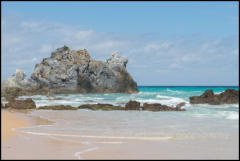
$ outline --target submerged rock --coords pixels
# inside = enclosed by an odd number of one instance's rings
[[[35,103],[31,98],[27,98],[26,100],[18,100],[12,99],[7,101],[9,102],[5,105],[5,108],[22,109],[34,109],[36,108],[36,104]]]
[[[106,111],[115,110],[124,110],[124,108],[120,106],[116,106],[109,104],[103,104],[97,103],[99,104],[84,104],[79,106],[78,108],[80,109],[84,109],[97,110],[102,110]]]
[[[91,59],[90,55],[86,49],[82,50],[71,50],[65,46],[64,47],[56,49],[49,58],[44,58],[41,63],[35,65],[34,71],[29,79],[26,79],[25,73],[21,70],[17,70],[13,77],[5,80],[2,84],[2,92],[6,95],[10,93],[18,96],[21,95],[42,94],[47,95],[50,93],[134,93],[138,92],[137,85],[136,83],[126,69],[127,59],[121,56],[114,52],[109,59],[105,62],[95,60]],[[20,89],[22,92],[11,92],[12,89]]]
[[[50,110],[76,110],[79,108],[67,105],[66,106],[64,105],[55,105],[51,106],[41,106],[36,109]]]
[[[193,104],[210,104],[214,105],[225,104],[234,104],[239,103],[239,91],[232,89],[228,89],[226,90],[220,94],[214,94],[212,90],[206,90],[202,95],[198,96],[194,96],[190,97],[190,103]]]

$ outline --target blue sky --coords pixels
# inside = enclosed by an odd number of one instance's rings
[[[49,57],[51,52],[57,48],[65,44],[72,49],[81,49],[86,48],[94,59],[106,60],[112,52],[117,51],[122,55],[128,58],[129,62],[127,66],[128,70],[139,85],[238,85],[238,68],[239,64],[238,60],[239,54],[238,38],[239,34],[238,30],[239,22],[238,12],[239,12],[238,2],[2,2],[2,66],[1,70],[3,79],[11,76],[17,68],[23,69],[29,77],[33,71],[35,64],[40,62],[45,57]]]

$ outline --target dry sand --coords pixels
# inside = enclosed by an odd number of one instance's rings
[[[25,127],[29,126],[28,122],[24,118],[17,115],[13,113],[8,111],[3,111],[2,109],[1,114],[1,142],[5,141],[12,137],[12,136],[21,133],[12,129],[14,128]]]

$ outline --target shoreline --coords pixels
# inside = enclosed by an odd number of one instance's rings
[[[61,133],[53,134],[49,131],[45,134],[38,131],[35,133],[27,133],[28,130],[18,135],[14,135],[6,141],[2,142],[2,159],[78,159],[197,159],[230,159],[228,158],[237,159],[239,150],[233,147],[238,147],[238,140],[237,136],[233,135],[229,138],[225,139],[221,138],[191,139],[187,137],[184,139],[163,139],[151,140],[139,139],[132,137],[128,138],[118,137],[101,137],[96,133],[94,136],[86,135],[80,132],[76,135],[81,135],[81,138],[73,134],[65,134],[61,135]],[[22,117],[28,123],[28,127],[35,127],[44,125],[49,126],[59,126],[59,128],[64,127],[58,121],[51,125],[54,115],[44,115],[44,117],[38,117],[41,115],[35,115],[33,110],[15,110],[13,111],[6,111],[16,116]],[[62,115],[65,111],[59,111],[55,114],[64,119]],[[48,110],[43,113],[53,114],[53,111]],[[97,120],[100,118],[93,117]],[[84,119],[78,121],[84,121]],[[89,120],[89,115],[87,115]]]

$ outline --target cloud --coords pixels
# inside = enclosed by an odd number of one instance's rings
[[[56,23],[44,21],[29,21],[23,20],[18,17],[17,19],[5,17],[2,21],[2,52],[3,73],[2,78],[6,78],[10,76],[14,73],[16,68],[23,68],[29,77],[36,63],[40,63],[44,57],[49,57],[51,52],[57,48],[66,45],[75,50],[86,48],[94,59],[99,59],[104,61],[109,57],[111,52],[118,51],[122,55],[130,59],[127,68],[139,84],[167,84],[170,79],[175,79],[175,82],[188,82],[188,80],[180,77],[183,80],[176,80],[177,75],[184,74],[189,77],[196,76],[196,72],[202,75],[202,79],[207,79],[209,70],[213,72],[212,76],[220,79],[225,76],[218,73],[222,71],[227,71],[235,77],[228,79],[228,82],[236,82],[235,79],[238,65],[237,56],[238,58],[238,40],[237,36],[220,37],[214,39],[202,38],[200,34],[193,37],[182,37],[178,38],[172,37],[163,40],[160,36],[154,35],[154,39],[151,33],[147,33],[140,35],[124,35],[116,33],[112,33],[98,32],[91,29],[82,29],[81,26]],[[152,77],[150,82],[148,77]]]

